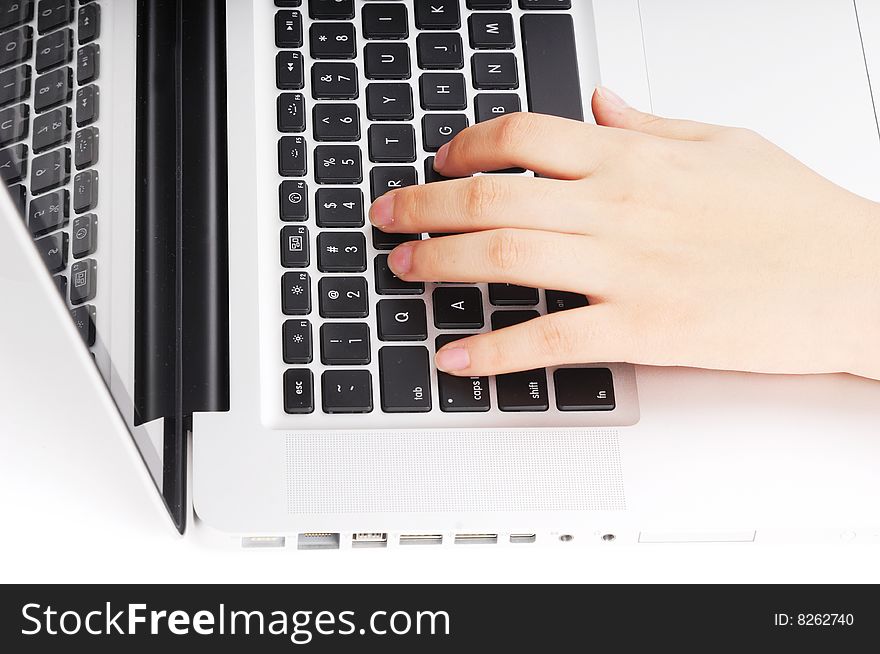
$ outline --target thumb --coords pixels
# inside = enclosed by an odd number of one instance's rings
[[[669,119],[642,112],[629,106],[625,101],[612,91],[604,87],[597,87],[592,97],[592,108],[597,123],[604,126],[630,130],[665,138],[681,140],[706,140],[716,134],[721,128],[717,126],[693,121]]]

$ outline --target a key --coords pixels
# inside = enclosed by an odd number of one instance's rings
[[[8,185],[22,181],[27,176],[27,167],[28,147],[23,144],[19,144],[0,151],[0,177],[4,183]]]
[[[28,60],[31,56],[33,39],[33,31],[31,27],[25,26],[0,34],[0,67],[5,67],[10,65]]]
[[[99,91],[97,86],[93,85],[89,85],[78,89],[76,96],[76,123],[78,127],[82,127],[91,124],[97,120],[99,116]]]
[[[322,232],[317,238],[318,260],[318,268],[323,272],[364,272],[366,268],[366,244],[364,235],[360,232]]]
[[[13,102],[17,102],[28,96],[30,92],[31,82],[31,69],[29,65],[25,65],[0,72],[0,106],[4,106]]]
[[[283,51],[276,54],[276,85],[278,89],[285,90],[299,90],[304,88],[304,65],[302,57],[299,52]]]
[[[92,42],[100,36],[101,13],[100,6],[96,3],[91,3],[81,7],[78,16],[78,41],[80,45]]]
[[[329,414],[352,413],[368,413],[373,410],[372,393],[372,378],[369,370],[327,370],[322,375],[322,408],[324,412]]]
[[[393,40],[405,39],[409,36],[407,8],[401,4],[383,3],[381,4],[367,4],[362,9],[362,24],[363,34],[366,39]]]
[[[65,270],[67,266],[68,254],[68,234],[61,232],[44,237],[35,241],[35,244],[40,255],[51,275]]]
[[[302,93],[283,93],[278,97],[277,106],[277,121],[278,131],[286,133],[299,133],[305,131],[306,126],[305,115],[305,101]]]
[[[588,306],[588,300],[584,295],[570,292],[549,290],[545,291],[547,307],[548,312],[550,313]]]
[[[369,327],[366,323],[326,323],[321,326],[320,334],[321,344],[321,360],[324,365],[368,365],[371,359],[370,334]]]
[[[63,107],[37,116],[33,120],[33,146],[35,152],[42,152],[67,142],[70,138],[72,121],[71,110],[67,107]]]
[[[82,213],[96,209],[98,201],[99,180],[97,171],[90,170],[78,173],[74,176],[73,193],[73,208],[76,213]]]
[[[531,9],[548,10],[559,9],[557,10],[571,9],[572,5],[571,0],[519,0],[519,5],[521,9],[527,10]]]
[[[313,111],[313,133],[316,141],[356,141],[360,139],[360,114],[357,104],[316,104]]]
[[[312,328],[311,323],[307,320],[288,320],[283,324],[282,333],[282,339],[283,361],[288,364],[297,364],[302,365],[309,364],[313,361]]]
[[[316,221],[319,227],[329,228],[360,227],[364,225],[364,217],[363,194],[360,188],[347,187],[349,188],[319,188],[315,198],[317,213]]]
[[[435,326],[440,329],[481,329],[484,325],[482,294],[479,288],[475,287],[447,286],[440,286],[434,290],[432,298]]]
[[[308,414],[314,412],[314,400],[313,375],[310,369],[290,369],[284,372],[283,383],[284,411],[289,414]]]
[[[352,63],[330,62],[318,62],[312,65],[312,92],[314,100],[351,100],[358,98],[358,73],[356,65]]]
[[[286,268],[304,268],[308,267],[310,263],[309,240],[308,228],[306,226],[299,225],[295,226],[287,226],[281,229],[280,247],[281,265]]]
[[[37,40],[36,47],[35,67],[38,73],[42,73],[54,67],[71,61],[73,48],[73,35],[70,29],[59,30]]]
[[[387,262],[389,255],[381,254],[376,256],[374,266],[376,292],[380,295],[419,295],[424,293],[425,289],[424,283],[420,282],[410,282],[399,279],[390,269]]]
[[[504,49],[511,49],[515,47],[514,25],[510,14],[485,14],[479,13],[470,15],[468,22],[470,41],[471,47],[476,50],[483,49],[499,50]]]
[[[65,25],[71,22],[73,17],[73,4],[71,0],[39,0],[37,7],[37,11],[38,21],[37,22],[39,34],[43,34],[60,26]]]
[[[388,191],[417,184],[418,180],[417,172],[414,167],[398,166],[373,167],[370,172],[371,190],[371,195],[373,201]]]
[[[311,18],[317,20],[349,20],[354,18],[354,0],[309,0],[309,13]]]
[[[391,250],[401,244],[406,242],[417,241],[421,239],[421,234],[412,234],[390,233],[384,232],[374,227],[372,229],[372,238],[374,247],[378,250]]]
[[[72,237],[71,248],[72,255],[76,260],[94,254],[97,248],[97,240],[98,224],[97,217],[93,214],[87,214],[76,218],[73,222],[71,232]]]
[[[384,121],[388,120],[407,121],[413,119],[413,106],[412,91],[410,85],[406,83],[370,83],[366,89],[368,118],[373,121]]]
[[[77,84],[84,85],[94,81],[98,78],[100,66],[100,47],[96,44],[90,44],[77,49]]]
[[[73,309],[70,313],[71,317],[78,332],[87,347],[93,347],[96,341],[96,331],[95,327],[96,315],[96,310],[94,306],[90,305],[83,305]]]
[[[319,282],[318,290],[320,299],[319,308],[321,316],[325,318],[366,318],[369,312],[368,305],[368,292],[366,280],[362,277],[324,277]]]
[[[464,110],[467,106],[467,97],[465,87],[465,77],[459,73],[425,73],[420,76],[420,92],[422,108],[426,110],[435,111]]]
[[[29,129],[29,110],[27,105],[22,104],[5,109],[0,112],[0,147],[2,147],[20,140],[24,138]]]
[[[289,10],[283,10],[277,12],[275,16],[275,43],[278,48],[298,48],[303,45],[302,28],[302,18],[299,11]]]
[[[297,180],[284,180],[279,187],[280,218],[284,221],[305,221],[308,217],[308,186],[306,182]]]
[[[542,368],[527,371],[503,374],[496,376],[496,386],[498,405],[499,409],[506,412],[520,412],[545,411],[549,409],[546,371]]]
[[[415,20],[417,28],[425,30],[456,30],[461,26],[459,0],[415,0]]]
[[[97,263],[94,259],[84,259],[74,263],[71,267],[70,274],[70,303],[75,306],[95,299],[97,292],[97,281],[96,277]]]
[[[416,157],[415,131],[411,125],[405,124],[377,124],[369,126],[368,133],[369,156],[371,161],[379,163],[406,163],[415,161]]]
[[[431,410],[432,400],[431,396],[429,359],[428,348],[421,346],[386,346],[379,349],[380,402],[383,411],[388,413],[411,412],[427,412]]]
[[[281,284],[282,300],[282,310],[285,315],[308,315],[311,311],[311,287],[309,274],[305,272],[288,272],[283,275]]]
[[[539,294],[537,289],[518,285],[499,283],[493,283],[489,285],[489,295],[490,303],[495,306],[533,306],[538,304],[539,300]]]
[[[539,312],[532,310],[513,310],[509,311],[494,311],[491,317],[492,330],[498,330],[520,324],[539,317]]]
[[[515,94],[501,93],[495,93],[491,94],[478,94],[475,98],[475,117],[477,122],[484,122],[507,114],[521,111],[521,104],[519,96]]]
[[[409,47],[406,43],[368,43],[364,48],[365,76],[369,79],[379,80],[390,79],[410,79],[411,73]]]
[[[461,377],[438,371],[438,393],[440,409],[445,412],[484,412],[489,410],[491,406],[488,377]],[[436,337],[436,351],[450,343],[472,334],[444,334]]]
[[[469,124],[467,116],[463,114],[427,114],[422,118],[423,142],[426,151],[435,152],[451,140],[460,132],[467,128]]]
[[[554,373],[554,383],[556,391],[556,400],[557,408],[561,411],[610,411],[616,408],[612,372],[606,368],[559,368]]]
[[[384,299],[377,302],[377,325],[379,338],[383,341],[422,341],[427,339],[428,333],[425,301],[418,299]]]
[[[500,10],[511,9],[511,0],[467,0],[467,8],[474,10]]]
[[[34,0],[10,0],[0,4],[0,30],[4,30],[29,21],[33,19],[34,4]]]
[[[286,136],[279,139],[279,175],[286,177],[301,177],[306,175],[307,170],[306,146],[304,137],[296,136]]]
[[[573,20],[570,15],[531,14],[523,16],[521,22],[525,68],[525,73],[529,111],[558,116],[575,120],[583,120],[584,116],[578,68],[578,59]]]
[[[72,94],[72,72],[70,68],[64,67],[39,76],[35,81],[34,98],[34,108],[38,113],[54,107],[59,104],[69,102]]]
[[[62,275],[57,275],[53,277],[53,279],[60,296],[66,301],[68,285],[68,281],[66,276]]]
[[[335,23],[313,23],[310,29],[310,51],[313,59],[353,59],[356,55],[356,37],[354,24],[337,22]]]
[[[323,145],[315,147],[315,181],[320,184],[359,184],[363,179],[362,174],[361,151],[358,145]]]
[[[417,58],[419,67],[426,70],[443,69],[461,69],[464,65],[463,45],[460,34],[455,33],[424,33],[417,36]]]
[[[74,162],[77,169],[87,168],[96,165],[99,159],[99,133],[97,128],[93,127],[88,127],[77,131],[74,146]]]
[[[70,153],[69,149],[64,148],[33,158],[31,173],[31,191],[35,196],[46,191],[66,183],[70,177]]]
[[[69,215],[69,194],[67,190],[60,190],[35,198],[30,202],[28,223],[31,233],[35,236],[42,235],[67,224]]]
[[[472,58],[472,76],[474,88],[482,90],[510,90],[519,88],[519,79],[516,58],[512,53],[477,53]]]

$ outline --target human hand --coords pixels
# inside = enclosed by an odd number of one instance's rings
[[[776,373],[847,372],[880,379],[880,207],[829,182],[760,136],[745,130],[655,117],[630,108],[612,93],[600,88],[592,97],[597,126],[532,114],[513,114],[468,128],[437,153],[434,169],[448,177],[464,177],[476,172],[519,166],[538,172],[545,178],[485,175],[400,189],[380,197],[369,210],[372,224],[390,233],[458,232],[462,234],[400,245],[389,255],[389,267],[406,281],[499,282],[583,293],[591,300],[588,307],[551,314],[520,325],[454,342],[437,352],[436,367],[456,375],[487,375],[568,363],[625,362]]]

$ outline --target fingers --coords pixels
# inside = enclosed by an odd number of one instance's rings
[[[459,376],[486,376],[565,364],[625,361],[624,335],[615,327],[612,312],[605,304],[550,314],[512,327],[455,341],[440,349],[434,358],[438,369]]]
[[[641,112],[628,106],[618,95],[603,87],[597,87],[592,98],[592,107],[597,123],[604,126],[629,130],[666,138],[681,140],[706,140],[718,134],[723,128],[718,126],[692,121],[662,118],[651,114]]]
[[[587,176],[607,157],[616,145],[602,129],[576,121],[536,114],[517,112],[468,127],[437,152],[434,164],[435,169],[447,177],[463,177],[474,173],[520,167],[532,170],[544,176],[562,179],[575,179]]]

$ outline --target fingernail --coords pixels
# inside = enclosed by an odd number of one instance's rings
[[[615,106],[622,108],[628,108],[629,106],[622,98],[608,88],[600,86],[596,89],[602,99]]]
[[[435,363],[438,369],[447,372],[451,372],[463,370],[470,366],[470,358],[467,350],[459,347],[451,347],[453,348],[442,349],[438,352],[435,359]]]
[[[440,148],[435,155],[434,164],[435,171],[442,168],[447,158],[449,149],[449,144],[447,143]]]
[[[412,267],[412,246],[408,244],[403,244],[396,247],[388,256],[388,266],[395,275],[400,276],[408,273]]]
[[[369,213],[371,223],[379,227],[387,226],[393,223],[394,219],[393,211],[394,205],[394,193],[386,193],[376,200],[372,205]]]

